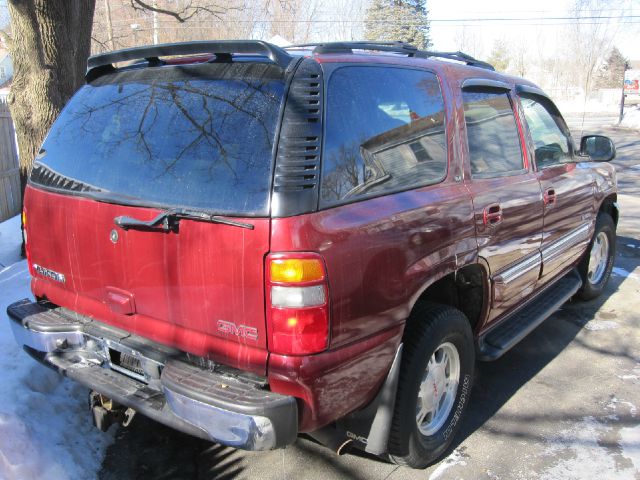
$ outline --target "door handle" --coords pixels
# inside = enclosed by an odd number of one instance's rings
[[[501,207],[499,204],[496,204],[485,207],[483,211],[483,222],[485,226],[494,226],[502,222],[503,218],[503,215]]]
[[[545,206],[549,206],[549,207],[553,206],[556,202],[557,198],[556,196],[555,189],[553,188],[549,188],[545,190],[543,197],[544,202]]]

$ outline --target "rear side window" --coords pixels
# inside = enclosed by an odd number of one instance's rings
[[[269,64],[253,63],[234,63],[148,68],[125,71],[101,77],[77,93],[55,123],[43,146],[44,151],[35,166],[37,175],[32,174],[32,181],[61,189],[91,191],[103,200],[142,205],[187,207],[225,214],[250,215],[268,215],[272,165],[272,150],[284,87],[282,69]],[[63,180],[48,185],[42,181],[54,175]]]
[[[445,177],[447,168],[447,145],[444,124],[444,103],[437,77],[429,72],[397,68],[371,67],[343,67],[336,70],[330,78],[328,87],[320,206],[330,206],[360,198],[400,191],[441,181]]]
[[[471,172],[474,177],[494,177],[521,173],[524,167],[520,141],[513,111],[507,92],[495,92],[462,90],[469,151]]]
[[[525,116],[526,121],[534,143],[536,164],[540,169],[548,166],[572,161],[569,136],[563,132],[558,123],[559,117],[551,112],[537,96],[521,95],[521,102]]]

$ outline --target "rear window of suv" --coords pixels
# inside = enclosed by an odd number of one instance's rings
[[[55,123],[44,143],[35,167],[63,179],[54,184],[55,188],[94,191],[104,200],[139,205],[194,208],[222,214],[259,216],[268,215],[271,182],[272,152],[284,89],[283,71],[276,66],[264,63],[232,63],[133,69],[106,75],[83,87],[73,98]],[[43,175],[32,176],[32,181],[39,182]]]

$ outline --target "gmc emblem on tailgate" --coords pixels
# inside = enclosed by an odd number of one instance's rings
[[[222,320],[217,320],[217,327],[218,331],[229,334],[244,338],[251,340],[258,340],[258,332],[257,328],[244,325],[237,325],[233,322]]]

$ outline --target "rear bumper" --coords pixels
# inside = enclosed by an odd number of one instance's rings
[[[187,361],[182,352],[155,343],[50,304],[33,303],[23,299],[9,306],[7,311],[16,341],[32,356],[44,364],[96,391],[159,422],[186,433],[237,448],[249,450],[267,450],[285,446],[295,441],[298,429],[296,400],[292,397],[277,394],[265,389],[260,381],[225,372],[214,366],[203,368]],[[118,359],[124,357],[134,359],[133,368],[130,363],[120,364]]]

